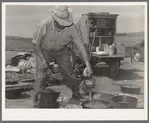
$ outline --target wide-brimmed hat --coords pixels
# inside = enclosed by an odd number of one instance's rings
[[[73,23],[73,19],[72,12],[70,8],[67,8],[67,6],[55,6],[53,10],[48,10],[48,11],[51,15],[60,25],[65,26],[69,26]]]

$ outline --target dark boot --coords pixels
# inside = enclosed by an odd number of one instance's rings
[[[82,99],[82,98],[79,92],[76,92],[72,94],[72,98],[78,100]]]
[[[70,89],[72,90],[72,98],[77,100],[84,99],[79,92],[79,88],[73,87],[75,88]]]

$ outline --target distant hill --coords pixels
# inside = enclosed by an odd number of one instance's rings
[[[14,36],[6,36],[6,50],[11,51],[33,51],[32,38],[26,38]]]
[[[15,36],[6,36],[6,50],[11,51],[34,51],[32,43],[32,38],[26,38]],[[144,32],[136,32],[134,33],[117,33],[116,40],[117,43],[124,43],[125,45],[129,44],[127,45],[132,46],[138,42],[136,41],[139,41],[143,39],[144,39]]]
[[[144,31],[142,32],[137,32],[131,33],[127,33],[127,36],[130,36],[128,35],[133,36],[144,36]]]
[[[143,36],[144,35],[144,31],[140,32],[136,32],[130,33],[116,33],[116,36]],[[6,40],[32,40],[32,38],[27,38],[16,36],[6,36]]]
[[[140,32],[136,32],[130,33],[117,33],[116,36],[144,36],[144,31]]]
[[[6,40],[22,40],[26,39],[29,40],[33,38],[27,38],[16,36],[6,36]]]

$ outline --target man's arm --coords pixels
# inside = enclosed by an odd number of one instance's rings
[[[42,70],[47,70],[48,66],[48,64],[43,54],[43,51],[40,45],[37,44],[33,44],[34,49],[36,53],[39,57],[41,61],[41,67],[44,69]]]
[[[87,69],[85,69],[84,74],[84,76],[89,76],[94,73],[93,72],[93,71],[91,67],[87,53],[84,46],[83,46],[79,48],[79,50],[85,62],[86,66]]]
[[[89,76],[93,73],[89,60],[89,57],[87,56],[89,56],[86,51],[83,40],[80,30],[79,31],[75,25],[72,25],[71,32],[71,33],[73,40],[76,44],[76,45],[80,52],[86,65],[87,69],[86,73],[87,72],[86,74]]]
[[[42,61],[46,61],[44,55],[43,56],[43,51],[40,45],[38,44],[33,44],[34,49],[37,54],[41,60]]]
[[[90,64],[88,56],[84,45],[80,47],[79,50],[82,56],[85,63],[87,67],[90,67]]]
[[[47,62],[44,56],[43,51],[41,47],[41,45],[45,35],[45,31],[43,30],[45,30],[45,26],[41,24],[40,23],[37,27],[36,32],[35,30],[34,36],[32,41],[34,49],[36,53],[39,57],[41,61],[42,66],[43,68],[47,68],[48,66],[47,67]]]

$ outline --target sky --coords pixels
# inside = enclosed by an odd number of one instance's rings
[[[111,14],[116,14],[120,15],[117,18],[117,33],[127,33],[144,31],[144,24],[145,14],[145,10],[143,5],[96,5],[68,5],[68,7],[72,9],[73,15],[73,19],[75,24],[77,23],[80,18],[82,14],[90,12],[108,12]],[[54,6],[52,5],[6,5],[5,10],[5,34],[8,36],[19,36],[28,38],[32,38],[35,30],[36,25],[44,18],[48,17],[49,15],[48,10],[53,9]]]

